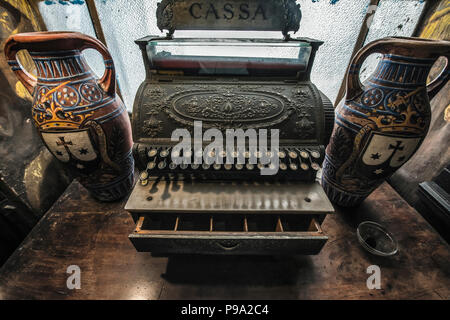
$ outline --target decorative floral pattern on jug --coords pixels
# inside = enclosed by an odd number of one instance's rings
[[[347,76],[347,90],[346,97],[335,110],[336,115],[333,133],[327,149],[323,170],[322,184],[331,201],[342,206],[357,206],[388,177],[409,160],[419,147],[427,134],[431,119],[430,100],[447,82],[449,75],[449,65],[432,84],[426,85],[428,74],[435,61],[441,56],[450,57],[450,42],[428,40],[416,38],[386,38],[371,43],[357,53],[349,68]],[[359,81],[359,72],[363,61],[374,52],[382,53],[383,56],[375,71],[363,86]]]
[[[91,193],[96,198],[103,201],[114,201],[127,195],[131,189],[134,179],[134,162],[131,150],[132,146],[131,127],[127,112],[120,98],[116,94],[115,89],[116,85],[114,63],[104,44],[93,38],[76,32],[35,32],[12,35],[5,44],[5,52],[10,66],[20,80],[33,96],[32,117],[45,145],[52,154],[76,173],[80,181]],[[82,55],[82,50],[88,48],[95,49],[103,55],[106,70],[104,76],[98,81]],[[36,66],[37,79],[21,67],[16,58],[17,51],[27,49]]]

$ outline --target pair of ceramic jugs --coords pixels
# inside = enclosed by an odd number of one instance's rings
[[[13,35],[5,43],[5,54],[12,69],[23,84],[33,96],[32,114],[34,122],[43,141],[52,154],[76,172],[81,183],[99,200],[110,201],[119,199],[128,194],[133,185],[134,163],[131,150],[132,140],[130,121],[125,107],[116,93],[116,76],[112,58],[105,46],[94,38],[75,32],[38,32]],[[428,131],[431,115],[429,100],[446,84],[450,73],[448,65],[438,78],[427,86],[427,76],[433,64],[441,56],[450,57],[450,42],[410,38],[386,38],[371,43],[359,51],[352,61],[347,74],[347,92],[345,98],[336,109],[335,127],[327,149],[323,170],[322,184],[331,201],[342,206],[357,206],[376,188],[410,158],[421,144]],[[96,79],[81,53],[89,47],[98,51],[103,55],[106,71],[101,79]],[[376,52],[384,55],[372,76],[362,86],[359,79],[359,72],[362,64],[369,55]],[[15,56],[22,49],[27,49],[36,66],[37,79],[23,69]]]

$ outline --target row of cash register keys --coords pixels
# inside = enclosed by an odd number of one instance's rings
[[[211,171],[254,171],[266,168],[274,169],[277,163],[279,171],[307,171],[312,170],[316,172],[320,169],[321,153],[317,150],[310,148],[282,148],[277,152],[278,160],[277,162],[272,161],[275,155],[273,151],[245,151],[241,154],[238,150],[230,153],[231,158],[235,164],[228,163],[227,151],[221,151],[217,153],[213,150],[210,151],[205,155],[207,159],[200,164],[194,161],[194,154],[192,150],[184,151],[173,150],[169,147],[155,147],[149,149],[147,153],[148,159],[147,168],[140,173],[140,179],[142,184],[147,184],[148,178],[153,175],[157,176],[161,173],[166,171],[173,172],[174,170]],[[203,150],[195,153],[195,158],[204,159]],[[175,157],[179,161],[173,161]]]

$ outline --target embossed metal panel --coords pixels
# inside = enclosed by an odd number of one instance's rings
[[[227,123],[231,120],[242,122],[264,122],[272,119],[277,118],[281,121],[287,118],[286,108],[288,100],[276,93],[251,91],[247,92],[239,88],[223,89],[217,90],[206,89],[202,90],[194,90],[191,92],[183,92],[172,95],[168,100],[171,115],[181,123],[183,119],[190,120],[198,120],[207,122],[214,121]],[[279,117],[282,113],[284,117]]]
[[[145,186],[137,185],[133,191],[126,205],[125,209],[131,212],[179,212],[200,213],[204,214],[209,213],[226,212],[230,214],[249,213],[261,213],[266,212],[270,213],[297,214],[316,214],[333,213],[334,209],[328,200],[321,186],[317,183],[283,182],[237,182],[189,180],[185,181],[164,180],[156,179]]]
[[[157,23],[160,30],[168,30],[172,33],[176,30],[246,30],[273,31],[281,31],[285,32],[298,30],[301,17],[300,5],[294,0],[275,1],[255,0],[217,0],[213,1],[197,0],[164,0],[158,4],[157,15]]]
[[[168,83],[157,81],[147,81],[143,83],[136,98],[133,118],[134,141],[143,143],[155,138],[169,144],[172,133],[175,128],[185,128],[193,131],[194,121],[203,121],[203,129],[216,128],[220,130],[233,129],[258,129],[267,128],[280,130],[280,144],[295,143],[300,145],[317,144],[324,145],[328,138],[327,134],[332,126],[332,120],[325,118],[324,102],[320,93],[313,84],[305,82],[291,84],[281,81],[268,83],[259,81],[250,83],[238,80],[230,81],[216,81],[212,82],[176,79]],[[333,115],[333,109],[329,104],[329,114]]]

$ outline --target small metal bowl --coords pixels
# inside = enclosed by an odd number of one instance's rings
[[[357,229],[357,236],[360,243],[367,251],[375,255],[382,256],[386,257],[395,255],[398,251],[398,244],[390,232],[385,229],[384,227],[377,223],[369,221],[365,221],[360,224]]]

